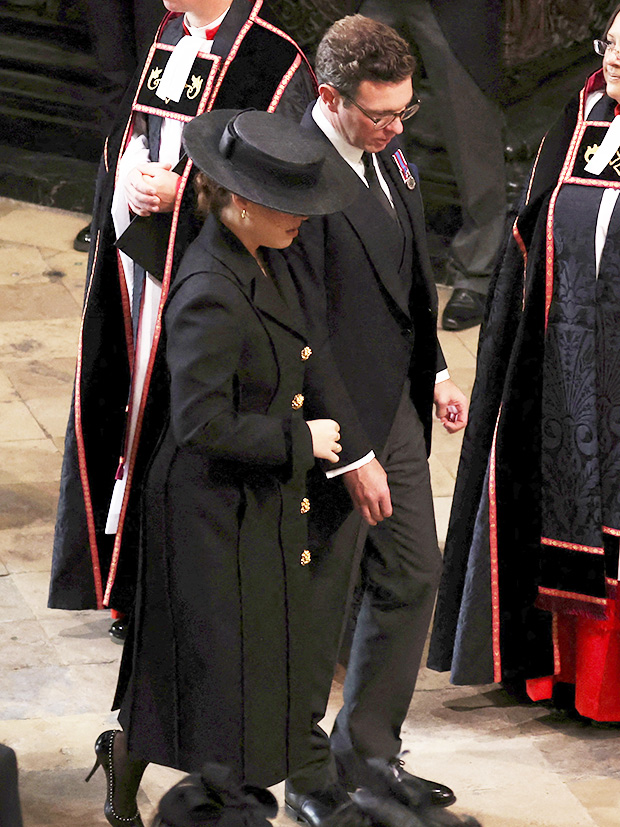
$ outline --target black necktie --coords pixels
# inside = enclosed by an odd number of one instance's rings
[[[372,154],[364,152],[362,158],[365,171],[365,177],[371,192],[378,200],[393,220],[396,220],[396,215],[393,207],[382,187],[377,176],[373,161]]]

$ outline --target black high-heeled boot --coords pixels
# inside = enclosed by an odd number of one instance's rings
[[[114,808],[114,798],[116,779],[114,764],[113,748],[115,737],[120,734],[120,730],[109,730],[100,734],[95,744],[96,762],[85,780],[88,782],[100,765],[106,775],[107,785],[107,793],[104,808],[104,814],[111,827],[144,827],[136,802],[135,807],[135,814],[131,817],[118,816]]]

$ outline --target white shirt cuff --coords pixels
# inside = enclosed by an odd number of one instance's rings
[[[443,381],[450,379],[449,371],[447,368],[440,371],[436,374],[435,385]]]
[[[340,475],[348,471],[355,470],[369,463],[375,456],[374,451],[370,451],[368,454],[354,462],[342,467],[331,469],[326,472],[326,477],[329,479]]]

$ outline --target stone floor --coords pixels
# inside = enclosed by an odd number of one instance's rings
[[[92,827],[106,824],[102,814],[105,781],[101,772],[87,785],[82,781],[93,760],[93,744],[98,732],[116,723],[110,707],[120,650],[107,636],[109,620],[105,613],[52,611],[46,608],[47,581],[64,430],[69,405],[82,296],[86,256],[72,251],[71,240],[85,222],[85,216],[38,208],[16,202],[0,201],[0,467],[4,468],[0,488],[0,741],[13,746],[19,758],[25,827]],[[541,705],[518,706],[496,686],[451,688],[447,676],[423,670],[403,734],[411,766],[418,774],[450,784],[458,793],[457,811],[475,814],[486,827],[618,827],[620,823],[620,756],[618,729],[575,722]],[[437,432],[431,466],[440,535],[445,532],[461,439]],[[473,382],[477,330],[439,334],[454,378],[467,391]],[[161,767],[148,768],[139,801],[146,822],[161,795],[179,774]],[[337,708],[341,684],[335,680],[330,712]],[[448,288],[441,288],[443,302],[447,300]],[[277,823],[289,823],[282,813]]]

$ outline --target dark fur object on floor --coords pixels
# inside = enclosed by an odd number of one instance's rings
[[[157,816],[152,827],[271,827],[269,819],[275,818],[278,809],[276,800],[270,791],[249,785],[239,785],[229,768],[213,763],[208,763],[203,767],[202,772],[188,775],[170,789],[161,799]]]
[[[353,794],[351,804],[345,804],[332,818],[330,827],[481,827],[480,822],[469,816],[460,816],[446,809],[426,803],[406,806],[392,797],[380,797],[367,789],[361,788]]]

